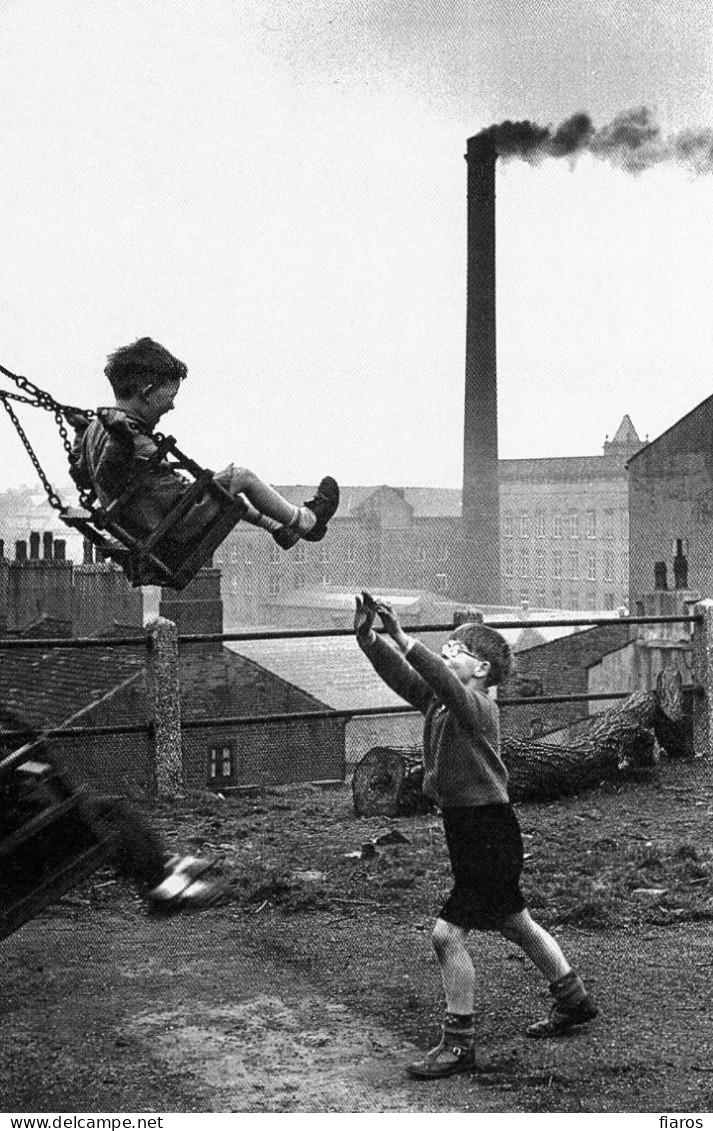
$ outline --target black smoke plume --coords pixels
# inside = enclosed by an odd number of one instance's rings
[[[644,106],[621,113],[605,126],[596,129],[588,113],[579,112],[556,127],[544,127],[528,121],[507,121],[487,127],[476,138],[502,158],[519,158],[535,163],[546,158],[575,157],[584,152],[589,152],[634,174],[664,163],[677,163],[696,173],[713,173],[713,132],[710,128],[686,131],[667,137],[663,135],[650,110]]]

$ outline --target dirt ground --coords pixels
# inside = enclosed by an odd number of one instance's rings
[[[557,935],[565,951],[587,980],[601,1008],[600,1019],[565,1039],[536,1042],[522,1036],[525,1025],[545,1012],[549,997],[540,977],[514,947],[492,934],[473,936],[471,947],[478,973],[478,1070],[466,1076],[422,1084],[405,1077],[404,1064],[435,1042],[442,1006],[441,983],[430,943],[430,926],[448,887],[448,864],[438,815],[394,819],[354,817],[350,788],[284,787],[224,800],[206,794],[150,809],[171,844],[212,855],[228,889],[220,904],[198,915],[165,920],[149,919],[132,888],[105,869],[3,943],[1,1094],[9,1112],[710,1112],[713,1108],[713,1021],[710,991],[713,956],[712,766],[698,762],[662,765],[652,780],[600,788],[556,803],[518,806],[528,853],[524,885],[534,916]]]

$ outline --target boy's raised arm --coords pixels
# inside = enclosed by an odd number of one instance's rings
[[[472,727],[477,704],[473,696],[467,692],[463,684],[449,669],[442,659],[419,641],[405,633],[392,609],[387,603],[382,602],[377,605],[377,610],[387,631],[404,655],[406,662],[439,700],[455,714],[464,725]]]
[[[368,599],[368,593],[362,598],[356,597],[356,610],[354,624],[357,642],[379,676],[393,691],[421,713],[425,714],[432,698],[432,690],[401,654],[379,637],[373,630],[373,624],[376,613],[376,606]]]

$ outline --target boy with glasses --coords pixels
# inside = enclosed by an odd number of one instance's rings
[[[425,716],[423,740],[424,773],[423,792],[440,806],[455,885],[436,922],[431,939],[441,968],[446,1000],[441,1043],[407,1068],[410,1075],[423,1079],[439,1078],[475,1068],[474,1041],[475,970],[465,943],[470,930],[493,930],[520,947],[549,982],[554,1001],[549,1017],[527,1027],[528,1037],[560,1036],[597,1015],[597,1010],[577,973],[571,968],[557,942],[529,914],[519,884],[523,861],[523,845],[519,825],[507,793],[507,772],[500,755],[499,711],[487,689],[506,679],[512,668],[512,652],[501,634],[481,623],[460,624],[443,647],[440,658],[403,630],[390,605],[365,594],[356,599],[355,629],[357,641],[374,668],[388,686]],[[377,614],[396,647],[379,638],[372,628]]]

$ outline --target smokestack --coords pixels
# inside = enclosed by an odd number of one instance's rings
[[[52,532],[44,532],[42,537],[43,547],[43,558],[46,560],[52,560],[53,556],[53,536]]]
[[[31,531],[29,536],[30,556],[31,560],[37,560],[40,556],[40,533],[36,531]]]
[[[466,157],[468,168],[467,294],[463,496],[463,598],[483,604],[499,604],[500,598],[498,445],[497,424],[495,213],[495,178],[497,151],[492,135],[482,134],[468,140]]]

